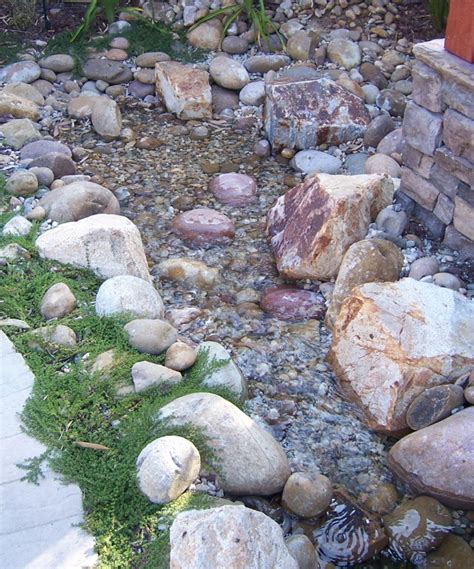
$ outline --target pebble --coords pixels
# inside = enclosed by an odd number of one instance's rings
[[[47,320],[55,318],[61,318],[73,311],[76,306],[76,299],[70,288],[64,283],[56,283],[47,290],[42,299],[40,309],[41,315]]]
[[[165,360],[165,366],[176,371],[183,371],[191,367],[197,361],[197,352],[189,345],[183,342],[175,342],[167,349]]]

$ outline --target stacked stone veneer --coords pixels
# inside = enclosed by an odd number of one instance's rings
[[[403,131],[405,141],[400,191],[416,202],[414,214],[427,228],[435,238],[443,238],[452,249],[460,249],[471,257],[474,252],[474,66],[445,51],[443,39],[415,45],[414,50],[416,61],[413,72],[413,101],[407,105],[403,123]]]

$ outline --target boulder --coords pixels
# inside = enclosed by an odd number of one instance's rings
[[[32,142],[26,145],[21,149],[20,156],[22,160],[38,158],[46,154],[53,153],[57,153],[62,154],[69,158],[72,158],[72,153],[68,146],[59,142],[51,140],[42,140],[40,141]]]
[[[334,82],[326,78],[305,80],[294,80],[290,78],[272,79],[266,78],[266,96],[264,112],[264,125],[267,136],[275,151],[283,148],[310,149],[324,143],[335,144],[351,141],[363,135],[370,119],[362,100]]]
[[[329,60],[346,69],[349,70],[361,64],[361,50],[357,43],[347,39],[340,38],[338,39],[334,39],[330,41],[327,49],[327,53]]]
[[[177,339],[178,333],[176,329],[171,326],[168,322],[156,319],[137,319],[129,322],[125,325],[124,330],[128,334],[130,345],[140,352],[156,355],[160,354],[169,348]]]
[[[329,280],[337,275],[343,257],[350,245],[364,238],[367,232],[370,221],[374,219],[381,209],[391,203],[394,189],[392,181],[380,175],[336,176],[319,174],[298,185],[279,198],[267,216],[267,231],[279,271],[284,277],[294,279],[309,278],[321,280]]]
[[[35,121],[39,118],[39,110],[37,105],[31,101],[17,96],[16,95],[3,92],[0,92],[0,115],[10,115],[15,118],[22,119],[26,118]]]
[[[474,346],[470,340],[474,333],[474,305],[459,293],[430,284],[407,278],[395,283],[369,283],[353,289],[351,295],[344,300],[334,325],[333,340],[328,357],[341,387],[348,398],[362,408],[368,425],[372,429],[394,435],[402,434],[407,431],[406,413],[411,402],[425,389],[439,385],[453,382],[463,370],[473,366],[474,358]]]
[[[131,275],[119,275],[110,278],[103,282],[97,293],[95,304],[96,313],[100,316],[125,315],[129,317],[129,321],[135,318],[160,319],[164,316],[164,308],[162,300],[159,294],[150,282]]]
[[[221,486],[227,492],[238,495],[256,494],[261,495],[270,495],[281,491],[291,473],[287,458],[283,450],[270,433],[264,430],[251,419],[230,402],[217,395],[209,393],[195,393],[181,397],[162,407],[156,418],[160,420],[167,420],[172,425],[179,426],[188,424],[202,431],[207,440],[207,444],[214,453]]]
[[[105,59],[100,59],[96,58],[87,60],[82,69],[83,76],[95,81],[102,80],[112,85],[127,83],[132,79],[132,73],[128,66],[122,63]]]
[[[474,430],[474,407],[467,408],[439,422],[404,437],[393,446],[388,456],[388,464],[394,473],[418,493],[434,497],[446,505],[457,509],[474,510],[474,479],[472,475],[474,468],[474,442],[472,434]]]
[[[298,569],[298,563],[290,554],[284,542],[282,530],[276,522],[262,513],[242,506],[227,505],[206,510],[190,510],[178,514],[171,527],[170,534],[170,569],[228,569],[248,569],[252,567],[260,569]]]
[[[96,103],[102,99],[102,96],[94,93],[85,92],[85,93],[71,99],[68,104],[68,114],[70,117],[79,119],[91,117]]]
[[[247,71],[243,65],[238,61],[228,57],[218,56],[212,60],[209,67],[209,71],[212,78],[218,85],[224,88],[234,90],[239,90],[249,83],[250,79]]]
[[[290,554],[297,562],[299,569],[320,569],[319,558],[314,546],[308,537],[303,534],[296,534],[288,538],[285,543]]]
[[[8,93],[13,94],[21,98],[29,100],[38,105],[41,106],[45,104],[45,100],[42,94],[33,86],[26,83],[18,82],[14,83],[10,83],[5,86],[2,91],[4,93]]]
[[[165,436],[157,439],[148,444],[141,452],[138,457],[136,463],[138,483],[141,491],[154,503],[165,504],[175,499],[183,493],[198,476],[201,466],[200,454],[194,444],[182,437],[176,436]]]
[[[404,257],[396,245],[389,241],[380,239],[365,239],[350,246],[343,259],[340,267],[331,299],[331,303],[326,315],[325,323],[328,328],[332,329],[343,301],[350,295],[353,288],[360,285],[371,282],[392,282],[398,280],[404,261]]]
[[[0,69],[0,83],[12,83],[16,82],[31,83],[39,78],[41,74],[41,69],[38,64],[32,61],[21,61],[6,66]]]
[[[75,221],[98,214],[120,214],[120,205],[117,199],[111,191],[98,184],[86,181],[77,181],[56,189],[48,193],[37,204],[45,210],[47,218],[60,223]]]
[[[40,309],[41,315],[47,320],[55,318],[61,318],[70,313],[76,307],[76,298],[68,286],[64,283],[56,283],[47,290],[42,299]]]
[[[3,134],[6,144],[17,150],[24,146],[27,143],[40,140],[42,138],[40,132],[35,127],[33,123],[30,119],[13,119],[2,125],[0,125],[0,133]]]
[[[200,344],[198,352],[207,352],[210,361],[223,362],[227,362],[223,366],[207,375],[202,379],[202,384],[210,388],[217,387],[222,387],[231,391],[243,399],[246,395],[247,389],[246,381],[238,366],[234,363],[230,354],[221,344],[211,341],[205,341]]]
[[[7,222],[3,227],[2,231],[2,235],[7,236],[25,236],[29,234],[32,228],[32,223],[24,217],[20,215],[16,215]]]
[[[401,174],[401,168],[399,164],[391,157],[384,154],[376,153],[368,158],[364,166],[364,173],[369,174],[384,174],[391,177],[396,178],[400,178]]]
[[[181,372],[173,370],[161,365],[145,361],[134,363],[131,372],[136,393],[141,392],[152,387],[160,386],[164,384],[179,384],[182,380]]]
[[[206,119],[212,117],[212,97],[211,88],[209,82],[209,74],[205,71],[175,62],[161,62],[156,64],[156,89],[163,99],[165,103],[167,110],[175,114],[180,118],[185,120],[196,119]]]
[[[120,275],[132,275],[151,282],[146,258],[139,231],[131,221],[121,216],[101,214],[89,217],[82,220],[63,224],[42,234],[35,242],[39,253],[42,258],[52,259],[62,263],[89,269],[102,278],[108,278]]]
[[[96,132],[107,140],[111,140],[119,137],[122,125],[122,119],[120,109],[116,102],[106,97],[100,97],[93,106],[91,118],[92,124]]]

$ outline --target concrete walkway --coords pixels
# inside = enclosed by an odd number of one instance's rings
[[[56,473],[44,468],[45,479],[39,479],[39,486],[21,480],[26,471],[17,468],[16,464],[40,455],[46,450],[43,445],[21,431],[19,416],[30,393],[35,378],[21,355],[16,352],[13,345],[4,333],[0,330],[0,567],[8,569],[78,569],[95,567],[98,556],[93,552],[94,542],[92,537],[77,526],[83,521],[82,496],[78,485],[63,484]]]

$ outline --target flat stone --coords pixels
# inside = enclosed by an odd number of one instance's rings
[[[434,157],[435,150],[441,145],[442,135],[442,116],[431,112],[419,106],[412,102],[407,105],[405,112],[403,126],[403,134],[406,141],[409,145],[423,153]]]
[[[228,205],[241,207],[248,205],[256,201],[256,197],[257,188],[255,180],[249,176],[237,173],[227,173],[219,175],[210,182],[209,188],[219,202]]]
[[[407,424],[413,430],[419,430],[439,421],[449,416],[454,409],[463,405],[464,401],[463,389],[460,386],[447,384],[430,388],[424,391],[413,400],[407,411]]]
[[[196,209],[187,211],[177,215],[173,220],[171,224],[171,230],[183,239],[189,241],[197,246],[208,246],[220,244],[226,244],[233,240],[235,233],[235,228],[233,223],[228,217],[221,213],[208,208],[198,208]]]
[[[310,319],[321,319],[324,313],[324,302],[321,296],[314,292],[287,286],[279,286],[269,288],[264,290],[261,297],[260,304],[263,310],[272,316],[281,320],[294,321],[298,321]]]
[[[92,80],[103,80],[112,85],[124,83],[128,83],[132,78],[132,72],[125,64],[105,59],[90,59],[82,66],[82,71],[85,77]]]
[[[369,122],[369,116],[361,99],[329,79],[298,80],[286,79],[266,80],[266,101],[264,111],[264,125],[267,136],[275,151],[283,148],[310,149],[323,143],[336,144],[350,141],[363,135]]]
[[[56,141],[46,140],[41,141],[33,142],[26,145],[21,149],[20,156],[22,160],[39,158],[45,154],[54,153],[62,154],[71,159],[72,155],[71,150],[66,145]]]
[[[72,71],[74,67],[75,63],[74,58],[67,54],[56,54],[40,59],[38,63],[39,63],[40,67],[52,70],[56,73],[60,73]]]

